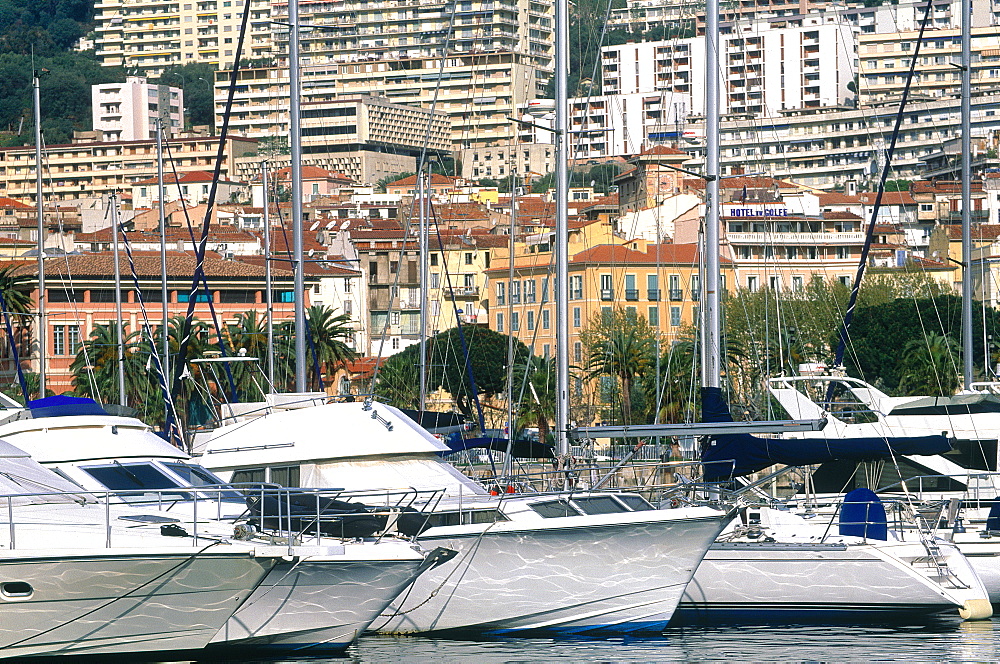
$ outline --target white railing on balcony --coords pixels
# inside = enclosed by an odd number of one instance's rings
[[[731,244],[739,244],[802,245],[839,244],[860,244],[864,242],[865,232],[839,232],[823,233],[801,232],[727,232],[726,237]]]

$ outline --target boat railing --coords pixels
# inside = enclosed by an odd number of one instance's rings
[[[1000,492],[1000,472],[995,471],[970,470],[963,473],[939,473],[928,475],[913,476],[877,489],[876,493],[880,494],[898,491],[914,496],[917,500],[923,500],[927,496],[959,496],[965,506],[989,507]],[[942,487],[941,483],[946,480],[963,484],[965,488],[956,490],[948,486]]]
[[[495,495],[549,494],[571,492],[581,494],[596,492],[619,492],[638,493],[655,507],[724,502],[731,503],[734,491],[729,482],[705,482],[691,478],[701,476],[704,465],[701,461],[676,461],[632,462],[625,465],[602,463],[592,460],[582,460],[560,460],[544,469],[533,471],[522,471],[508,477],[480,477],[479,481],[486,490]]]
[[[18,549],[18,534],[24,527],[36,528],[39,523],[37,510],[47,505],[70,504],[89,506],[90,510],[74,511],[71,525],[103,529],[105,548],[112,548],[116,533],[124,529],[159,527],[159,535],[191,538],[195,547],[201,542],[235,539],[251,542],[292,546],[312,543],[316,545],[359,539],[379,541],[388,536],[413,539],[427,527],[430,516],[444,495],[443,490],[421,490],[410,488],[365,491],[287,487],[271,484],[250,483],[122,491],[49,491],[0,495],[0,529],[7,533],[6,549]],[[128,500],[138,495],[139,501]]]

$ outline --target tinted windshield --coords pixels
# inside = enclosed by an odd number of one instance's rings
[[[226,484],[222,479],[215,475],[210,471],[198,465],[178,462],[176,463],[164,463],[163,465],[181,477],[185,484],[192,487],[209,486],[225,486]],[[243,496],[235,491],[227,491],[222,493],[222,497],[233,498],[240,498]]]
[[[136,463],[124,464],[116,463],[111,465],[82,467],[84,471],[93,477],[105,487],[114,491],[129,492],[140,492],[144,490],[156,490],[171,489],[179,486],[176,482],[149,463]],[[191,495],[181,492],[171,492],[169,496],[180,496],[186,499]],[[143,497],[137,493],[133,496],[126,496],[126,499],[139,499]]]

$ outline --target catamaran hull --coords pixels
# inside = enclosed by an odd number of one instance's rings
[[[419,540],[426,546],[443,546],[459,552],[454,559],[422,575],[389,609],[389,618],[372,626],[380,632],[413,633],[473,631],[482,634],[533,632],[557,634],[659,632],[665,627],[697,565],[726,522],[725,515],[708,509],[712,516],[681,517],[682,510],[647,511],[622,515],[607,515],[606,522],[594,524],[595,517],[565,517],[559,526],[551,518],[532,523],[500,522],[463,534],[435,534],[456,528],[431,529]]]
[[[386,558],[381,560],[360,560],[323,552],[297,560],[283,561],[277,565],[213,640],[213,646],[258,647],[279,650],[310,650],[337,651],[347,648],[421,571],[424,557],[407,544],[396,546],[383,541],[376,546]],[[371,556],[371,546],[365,550]]]
[[[0,562],[0,657],[19,657],[35,655],[85,654],[89,655],[157,651],[182,651],[203,649],[249,595],[273,565],[273,559],[252,557],[246,553],[211,553],[201,550],[155,553],[48,555],[18,550],[4,552]]]
[[[937,559],[946,563],[944,568],[934,565],[921,543],[902,543],[884,546],[835,544],[733,542],[716,544],[709,551],[685,592],[675,618],[675,624],[733,621],[788,622],[848,621],[876,617],[898,618],[935,615],[988,604],[986,591],[967,561],[951,546]]]

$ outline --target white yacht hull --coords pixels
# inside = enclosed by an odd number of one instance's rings
[[[726,620],[777,620],[797,622],[862,619],[878,613],[896,617],[954,612],[968,606],[970,601],[986,600],[986,591],[966,560],[952,547],[941,544],[943,559],[949,572],[946,576],[930,561],[924,546],[918,542],[882,543],[878,545],[834,543],[729,542],[713,544],[684,594],[676,617],[683,622]]]
[[[5,585],[15,581],[30,585],[30,595],[21,597],[0,591],[0,657],[20,657],[34,655],[81,654],[85,655],[203,649],[246,599],[273,565],[272,558],[254,558],[245,551],[209,552],[201,548],[160,552],[109,550],[90,553],[50,553],[17,549],[0,553],[0,590],[24,587]]]
[[[349,545],[338,547],[297,547],[304,557],[282,562],[272,569],[254,592],[212,640],[213,645],[265,647],[283,650],[341,650],[350,645],[420,572],[424,557],[408,543],[383,541],[375,545]],[[373,552],[378,553],[383,559],[373,559]]]
[[[372,625],[380,632],[403,633],[466,631],[489,634],[520,632],[572,633],[661,631],[672,616],[683,591],[707,549],[728,520],[724,514],[706,507],[537,520],[533,522],[501,522],[487,525],[432,528],[419,538],[424,546],[444,546],[459,552],[453,560],[423,574],[389,609],[389,617]]]

